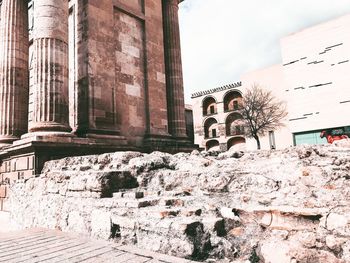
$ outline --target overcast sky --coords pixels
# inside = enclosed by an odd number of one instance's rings
[[[180,6],[180,23],[185,94],[186,102],[190,104],[190,95],[195,91],[209,89],[239,81],[240,75],[245,72],[251,71],[281,62],[279,42],[280,38],[289,34],[310,26],[350,13],[350,0],[185,0]]]

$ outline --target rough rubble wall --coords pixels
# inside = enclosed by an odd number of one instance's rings
[[[350,193],[350,141],[341,141],[339,145],[321,146],[302,146],[281,151],[239,152],[231,151],[215,156],[197,152],[190,154],[181,153],[174,155],[156,152],[149,154],[130,152],[120,152],[95,156],[66,158],[62,160],[47,162],[41,176],[11,185],[9,203],[12,219],[21,227],[45,227],[77,232],[97,238],[131,244],[169,254],[211,262],[289,262],[350,262]]]

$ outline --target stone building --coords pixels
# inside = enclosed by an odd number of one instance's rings
[[[216,150],[225,151],[235,145],[242,143],[246,143],[246,139],[244,135],[244,126],[242,121],[242,117],[239,111],[239,107],[242,101],[242,83],[237,81],[236,83],[204,91],[197,92],[192,95],[194,122],[194,131],[195,143],[199,145],[202,148],[208,150]]]
[[[191,150],[193,146],[186,134],[185,114],[178,15],[178,5],[181,0],[28,0],[2,0],[0,6],[0,143],[1,176],[15,179],[30,176],[40,171],[45,160],[71,155],[78,155],[119,150],[139,150],[144,151],[161,150],[173,152]]]

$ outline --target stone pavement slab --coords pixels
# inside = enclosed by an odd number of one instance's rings
[[[189,263],[194,261],[183,259],[148,251],[131,246],[119,246],[110,242],[102,241],[98,241],[79,236],[78,234],[65,233],[58,231],[38,228],[12,232],[0,232],[0,262],[13,263],[27,263],[46,262],[51,263],[55,262],[64,263],[79,263],[77,262],[92,263],[106,262],[117,263],[127,262],[134,263]]]

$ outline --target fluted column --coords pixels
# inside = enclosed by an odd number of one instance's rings
[[[28,9],[26,0],[3,0],[1,5],[0,34],[0,144],[7,144],[17,139],[27,131],[29,80],[28,79],[28,55],[29,51],[28,36]]]
[[[185,111],[184,98],[182,67],[181,56],[180,37],[178,15],[178,6],[179,0],[163,0],[163,19],[164,41],[166,75],[167,97],[168,111],[169,133],[175,137],[186,137]]]
[[[32,122],[29,123],[29,132],[42,131],[48,131],[67,132],[71,131],[69,124],[68,101],[68,4],[68,0],[34,0],[34,17],[33,40],[34,77],[33,86],[33,111]]]

